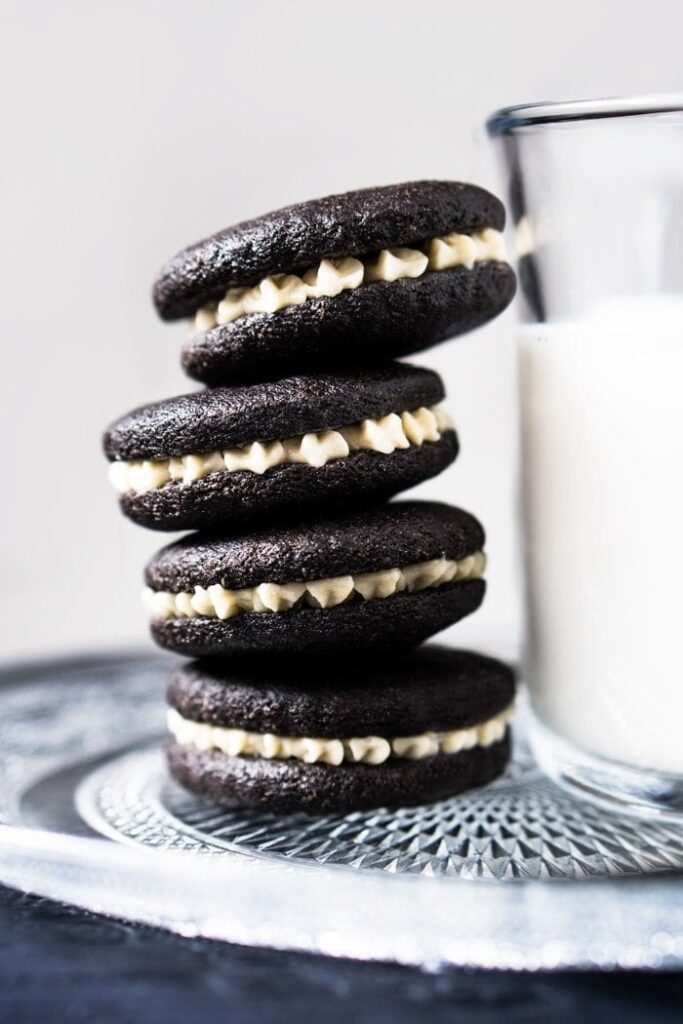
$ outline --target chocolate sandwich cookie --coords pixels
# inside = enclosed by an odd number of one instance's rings
[[[487,191],[472,185],[445,181],[425,181],[354,191],[287,207],[222,231],[180,252],[164,267],[154,286],[154,302],[163,319],[191,318],[192,336],[183,353],[183,365],[190,376],[212,385],[267,378],[332,361],[394,357],[415,352],[485,323],[506,308],[515,291],[515,275],[505,260],[502,233],[505,217],[501,203]]]
[[[430,371],[394,362],[362,370],[333,371],[247,386],[222,387],[181,396],[142,407],[113,424],[104,436],[104,449],[111,462],[110,473],[125,514],[142,525],[163,530],[188,529],[241,522],[293,512],[309,515],[334,504],[345,510],[370,501],[377,502],[440,472],[457,456],[458,444],[452,425],[439,404],[445,395],[440,377]]]
[[[475,610],[484,598],[484,531],[476,519],[465,511],[443,504],[426,502],[399,502],[379,508],[239,535],[210,532],[191,535],[155,554],[145,572],[153,635],[161,646],[191,656],[270,652],[312,653],[384,650],[415,645]]]
[[[380,806],[408,806],[436,800],[488,782],[502,772],[510,754],[508,725],[514,696],[513,674],[501,662],[469,652],[428,646],[398,657],[323,660],[307,658],[195,662],[174,671],[168,690],[168,722],[173,738],[166,750],[171,772],[188,789],[221,805],[259,808],[276,812],[343,812]]]

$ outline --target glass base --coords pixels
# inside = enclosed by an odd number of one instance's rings
[[[541,768],[552,780],[579,795],[612,809],[616,808],[643,816],[671,817],[683,824],[683,776],[636,768],[592,754],[572,744],[549,728],[531,712],[529,726],[529,738],[535,756]]]

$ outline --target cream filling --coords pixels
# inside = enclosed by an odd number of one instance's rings
[[[318,468],[333,460],[344,458],[352,451],[365,450],[385,454],[439,440],[443,431],[453,428],[453,423],[440,407],[421,407],[414,410],[390,414],[337,429],[314,432],[280,441],[257,441],[240,447],[161,460],[119,461],[109,464],[110,481],[119,493],[133,492],[142,493],[162,487],[170,481],[187,484],[216,472],[246,471],[262,474],[272,467],[289,463],[301,463]]]
[[[479,578],[485,569],[486,559],[484,553],[480,551],[456,561],[444,558],[435,559],[398,568],[380,570],[374,572],[282,584],[266,582],[253,587],[235,590],[228,589],[217,583],[205,588],[196,585],[193,592],[174,593],[146,588],[143,593],[143,599],[153,619],[158,620],[180,617],[206,617],[227,619],[244,612],[255,613],[275,613],[289,610],[299,604],[315,608],[329,608],[343,603],[356,596],[364,600],[385,598],[402,591],[414,592],[456,581]]]
[[[270,759],[294,759],[308,763],[321,762],[337,766],[345,762],[379,765],[392,757],[413,760],[421,760],[440,753],[453,754],[478,746],[487,747],[502,740],[513,711],[511,706],[492,718],[472,727],[442,732],[428,732],[413,736],[390,739],[374,736],[339,739],[279,736],[223,727],[185,719],[173,707],[168,710],[168,728],[177,742],[203,751],[218,750],[232,756],[246,755]]]
[[[422,250],[410,248],[383,249],[375,258],[364,261],[354,257],[324,259],[301,276],[284,273],[270,274],[253,287],[232,287],[218,304],[201,308],[194,316],[193,333],[203,333],[218,325],[228,324],[246,315],[256,313],[272,313],[285,308],[302,304],[311,299],[336,296],[347,290],[355,290],[364,284],[382,281],[391,282],[404,278],[418,278],[428,271],[443,270],[458,266],[472,268],[476,262],[507,260],[503,234],[491,227],[471,235],[454,233],[431,239]]]

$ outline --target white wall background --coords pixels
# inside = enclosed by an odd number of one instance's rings
[[[3,0],[0,27],[0,89],[2,118],[0,281],[2,285],[2,486],[0,548],[0,657],[146,642],[145,618],[138,601],[142,564],[166,538],[134,527],[119,515],[99,446],[99,434],[110,420],[137,404],[190,389],[177,364],[184,327],[159,324],[149,302],[149,285],[159,265],[180,247],[237,220],[289,202],[355,187],[429,176],[473,180],[499,190],[496,166],[481,127],[487,115],[501,104],[680,88],[680,41],[683,35],[683,6],[677,0],[548,2],[544,0],[411,0],[268,2],[264,0],[100,0]],[[444,374],[464,447],[454,468],[422,490],[468,507],[482,518],[490,536],[490,592],[483,610],[452,634],[459,641],[514,651],[521,621],[515,513],[514,313],[509,312],[493,326],[418,358]]]

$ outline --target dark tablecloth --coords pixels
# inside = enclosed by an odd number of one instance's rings
[[[229,1020],[233,1024],[282,1024],[327,1021],[355,1024],[384,1021],[399,1024],[410,1021],[522,1024],[566,1024],[580,1020],[581,1024],[630,1024],[634,1022],[679,1023],[683,1017],[683,975],[645,974],[521,974],[451,970],[434,975],[394,965],[365,964],[183,939],[156,929],[112,921],[44,900],[0,888],[0,1021],[13,1024],[134,1022],[200,1024]]]

